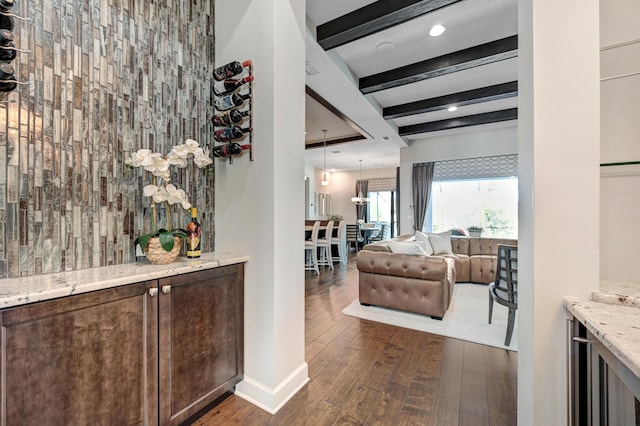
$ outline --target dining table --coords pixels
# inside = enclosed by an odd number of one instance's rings
[[[369,243],[372,236],[377,234],[381,229],[379,226],[364,226],[360,228],[361,230],[366,243]]]

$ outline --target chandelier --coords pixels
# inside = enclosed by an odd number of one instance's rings
[[[323,154],[324,158],[323,163],[324,168],[323,169],[323,180],[321,181],[321,185],[326,187],[329,183],[327,178],[326,165],[326,134],[327,130],[323,129],[322,131],[324,135],[323,140],[324,138],[324,150]]]
[[[361,189],[360,188],[358,194],[356,197],[352,197],[351,200],[354,203],[358,205],[363,205],[369,202],[371,200],[368,198],[364,197]],[[361,177],[361,166],[362,160],[358,160],[360,161],[360,181],[362,180]]]

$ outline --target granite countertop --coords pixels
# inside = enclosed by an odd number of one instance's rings
[[[152,265],[145,261],[135,263],[94,268],[18,278],[0,279],[0,309],[77,294],[110,288],[138,282],[158,279],[171,276],[245,262],[249,260],[247,256],[222,252],[204,253],[199,259],[191,259],[184,257],[179,257],[177,261],[168,265]]]
[[[619,283],[607,281],[602,281],[599,289],[593,291],[591,300],[573,297],[564,297],[564,306],[573,316],[586,326],[589,331],[628,368],[638,377],[640,376],[640,284]]]
[[[636,307],[640,307],[640,284],[634,283],[627,283],[608,281],[600,281],[599,289],[595,290],[592,294],[592,300],[603,303],[616,304]]]

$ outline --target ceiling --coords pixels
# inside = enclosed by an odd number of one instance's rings
[[[361,159],[364,168],[399,167],[399,149],[437,135],[478,130],[478,126],[489,127],[513,126],[517,117],[517,0],[307,0],[306,81],[307,85],[306,136],[306,163],[323,169],[323,129],[327,130],[326,135],[327,147],[326,162],[328,171],[357,170]],[[436,24],[442,24],[447,30],[438,37],[428,36],[429,29]],[[455,111],[447,111],[453,105],[459,108]]]

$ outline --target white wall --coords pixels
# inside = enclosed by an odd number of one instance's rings
[[[601,163],[611,163],[640,161],[640,144],[638,138],[640,134],[640,52],[640,26],[637,19],[640,15],[640,2],[636,0],[604,0],[600,2],[601,118]],[[640,212],[640,165],[602,167],[600,187],[601,196],[600,249],[600,275],[602,279],[640,284],[636,264],[639,254],[640,228],[637,223]]]
[[[518,152],[517,135],[517,127],[511,125],[507,127],[495,128],[476,128],[472,131],[465,131],[458,133],[432,137],[414,141],[409,147],[400,150],[401,168],[400,172],[401,186],[400,211],[400,234],[413,233],[412,169],[414,163],[449,160],[454,159],[482,157],[500,155],[514,154]]]
[[[518,425],[563,425],[567,421],[566,338],[566,312],[561,304],[564,296],[590,297],[591,290],[598,287],[599,167],[599,108],[598,3],[579,0],[519,0],[519,120],[518,124],[520,205],[519,210],[519,236],[518,377]]]
[[[253,132],[255,162],[250,162],[246,154],[230,163],[216,159],[215,179],[216,251],[230,251],[248,255],[250,259],[245,269],[245,350],[244,379],[236,388],[237,394],[270,412],[275,412],[309,380],[304,353],[304,260],[303,233],[304,209],[305,19],[305,4],[301,1],[273,0],[235,0],[215,2],[216,65],[220,66],[232,60],[252,59],[254,63]],[[299,232],[291,232],[290,225],[294,228],[299,223]]]

